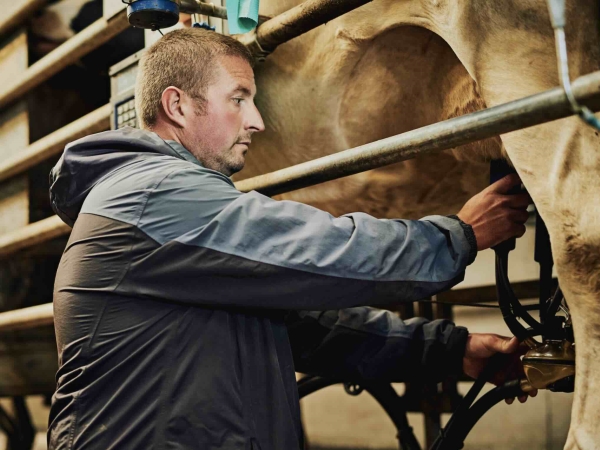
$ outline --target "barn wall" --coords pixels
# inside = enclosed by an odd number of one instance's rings
[[[27,178],[25,174],[0,183],[0,234],[15,230],[29,223],[29,203]],[[26,101],[21,101],[0,110],[0,160],[4,160],[14,155],[19,151],[27,146],[29,142],[29,117]],[[28,47],[27,34],[24,30],[20,30],[3,39],[0,43],[0,84],[7,84],[18,78],[28,68]]]
[[[103,0],[103,16],[108,19],[112,17],[124,9],[128,6],[120,0]]]

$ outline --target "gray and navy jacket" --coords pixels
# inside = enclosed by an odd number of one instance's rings
[[[362,213],[337,217],[301,203],[273,200],[256,192],[240,193],[227,176],[202,166],[183,146],[146,131],[127,128],[89,136],[68,145],[51,174],[51,202],[57,214],[73,228],[56,276],[54,308],[59,364],[49,423],[49,449],[54,450],[88,449],[93,450],[195,450],[294,450],[302,447],[302,431],[294,370],[349,380],[440,380],[461,371],[467,331],[447,321],[401,320],[394,314],[368,307],[422,299],[459,283],[477,250],[471,230],[455,218],[432,216],[419,220],[379,220]]]

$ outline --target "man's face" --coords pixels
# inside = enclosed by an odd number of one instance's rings
[[[222,56],[217,59],[218,63],[214,70],[212,84],[207,88],[204,110],[187,120],[182,143],[204,166],[230,176],[243,168],[253,133],[263,131],[264,124],[253,100],[256,93],[253,70],[246,60],[232,56]]]

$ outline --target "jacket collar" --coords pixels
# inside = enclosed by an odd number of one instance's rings
[[[165,140],[166,143],[172,148],[179,158],[195,164],[201,167],[204,167],[186,148],[176,141],[172,140]]]
[[[192,163],[198,166],[217,174],[230,184],[231,186],[235,187],[235,185],[231,178],[225,175],[220,172],[208,169],[201,164],[186,148],[176,141],[170,140],[164,140],[172,149],[176,154],[174,156]]]

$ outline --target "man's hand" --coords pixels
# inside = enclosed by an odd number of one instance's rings
[[[515,337],[511,338],[501,336],[494,334],[469,334],[467,341],[463,363],[463,372],[467,375],[475,379],[477,378],[487,363],[490,357],[497,353],[501,353],[510,355],[507,359],[506,363],[494,376],[491,381],[496,385],[500,385],[509,380],[518,379],[522,379],[524,375],[520,357],[527,349],[519,346],[518,340]],[[524,403],[527,399],[527,395],[519,397],[519,402]],[[537,394],[537,390],[530,391],[528,396],[535,397]],[[510,404],[515,400],[513,399],[506,399],[506,403]]]
[[[463,221],[471,226],[476,238],[478,250],[490,248],[512,237],[521,237],[525,232],[525,222],[528,218],[527,207],[532,201],[529,195],[525,193],[513,194],[507,194],[511,189],[520,184],[520,179],[515,173],[501,179],[470,199],[457,215]]]

